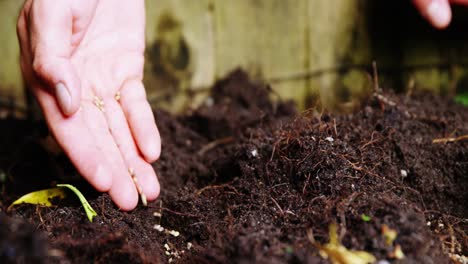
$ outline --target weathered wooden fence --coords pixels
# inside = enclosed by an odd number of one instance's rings
[[[372,61],[376,60],[379,68],[382,85],[402,90],[410,86],[429,89],[442,93],[451,93],[464,86],[468,64],[468,36],[465,32],[468,28],[468,15],[465,9],[459,8],[455,10],[455,22],[448,30],[440,32],[433,29],[421,19],[408,1],[332,0],[240,0],[233,1],[216,0],[147,0],[147,49],[145,71],[145,82],[151,102],[175,111],[196,105],[204,99],[206,89],[217,79],[238,67],[245,69],[255,78],[269,82],[281,97],[295,99],[302,107],[320,100],[327,106],[352,106],[354,101],[368,93],[372,86],[367,73]],[[18,62],[18,48],[15,30],[16,17],[23,1],[16,0],[0,0],[0,103],[12,97],[17,105],[24,105],[24,92]]]

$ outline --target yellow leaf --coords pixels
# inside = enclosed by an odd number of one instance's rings
[[[9,211],[13,206],[18,205],[23,203],[34,204],[42,205],[47,207],[52,206],[51,199],[55,198],[56,197],[62,199],[65,197],[65,193],[63,189],[64,188],[50,188],[52,189],[48,189],[32,192],[27,194],[21,197],[15,201],[8,207],[7,211]]]
[[[333,264],[363,264],[373,263],[377,260],[373,255],[365,251],[358,251],[350,250],[345,247],[338,241],[337,228],[335,224],[331,224],[329,227],[330,242],[322,246],[316,243],[313,244],[320,250],[319,252],[322,257],[326,259],[329,258]]]
[[[47,206],[52,206],[51,199],[57,197],[61,199],[65,198],[65,193],[64,188],[70,189],[79,199],[81,203],[90,222],[92,222],[93,218],[98,215],[93,209],[86,199],[77,188],[71,185],[67,184],[56,184],[57,188],[53,188],[34,192],[24,195],[10,205],[7,210],[8,212],[14,205],[23,204],[21,203],[37,204]]]
[[[396,239],[398,234],[397,231],[391,228],[384,224],[381,229],[382,229],[382,233],[385,239],[385,241],[387,245],[388,246],[392,245],[395,240]]]
[[[405,256],[402,250],[400,245],[398,244],[397,244],[394,249],[394,251],[389,254],[389,257],[392,258],[397,259],[399,260],[404,259]]]

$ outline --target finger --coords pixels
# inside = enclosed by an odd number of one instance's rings
[[[84,115],[80,112],[73,116],[65,119],[60,113],[53,96],[43,90],[39,89],[35,92],[39,102],[43,109],[47,121],[55,138],[82,176],[99,191],[104,192],[109,191],[112,185],[112,173],[110,170],[110,164],[104,152],[96,146],[98,146],[96,139],[88,128],[86,124]]]
[[[83,102],[83,106],[75,115],[65,118],[60,114],[58,107],[54,102],[54,98],[43,89],[37,89],[35,92],[50,127],[59,144],[64,150],[78,170],[94,187],[100,191],[108,191],[112,199],[117,206],[125,211],[131,210],[136,207],[138,200],[138,194],[118,149],[113,140],[108,130],[104,116],[97,107],[88,102]],[[100,168],[99,172],[96,168]]]
[[[52,90],[62,113],[67,116],[71,115],[78,110],[80,101],[80,81],[72,65],[70,60],[72,53],[72,40],[73,22],[75,18],[69,1],[42,0],[40,1],[33,1],[28,15],[29,38],[32,58],[30,62],[35,75],[45,83],[46,87]]]
[[[149,163],[142,158],[136,145],[124,114],[118,102],[113,99],[104,100],[105,106],[105,113],[108,125],[112,135],[128,168],[133,170],[137,179],[139,185],[141,186],[146,197],[150,201],[154,200],[159,196],[160,187],[154,170]]]
[[[110,196],[119,208],[125,211],[131,210],[135,208],[138,202],[138,194],[134,183],[128,171],[128,168],[114,139],[110,131],[105,117],[105,113],[108,110],[106,105],[101,109],[90,102],[84,102],[80,112],[82,112],[86,121],[86,125],[89,129],[91,134],[95,137],[97,144],[109,161],[112,174],[112,185],[109,191]],[[102,110],[105,111],[103,114]]]
[[[140,151],[148,162],[153,162],[159,158],[161,150],[161,144],[159,132],[156,126],[155,119],[151,108],[146,98],[146,95],[144,87],[141,81],[136,79],[132,79],[124,83],[120,91],[120,103],[134,138]]]
[[[414,4],[423,17],[424,17],[435,27],[440,29],[444,28],[448,26],[451,20],[452,15],[450,7],[448,0],[413,0]]]

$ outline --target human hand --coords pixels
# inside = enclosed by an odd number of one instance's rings
[[[138,192],[128,170],[133,169],[147,199],[154,200],[159,194],[160,187],[155,173],[150,163],[155,161],[160,155],[160,139],[151,108],[147,100],[142,80],[144,59],[145,37],[145,13],[144,0],[82,0],[78,1],[66,0],[26,0],[18,20],[17,30],[21,51],[21,68],[26,81],[39,102],[53,135],[78,170],[97,190],[109,193],[113,201],[123,210],[132,210],[138,204]]]
[[[468,0],[412,0],[415,6],[424,18],[426,18],[433,26],[437,28],[442,29],[448,26],[452,18],[452,14],[450,4],[457,4],[468,5]]]

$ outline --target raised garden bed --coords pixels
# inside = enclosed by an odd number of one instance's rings
[[[27,262],[76,263],[167,263],[330,263],[319,254],[318,246],[328,243],[330,225],[336,223],[339,240],[348,249],[363,250],[391,263],[449,263],[468,254],[468,190],[468,141],[463,139],[452,142],[432,142],[438,138],[453,138],[468,134],[468,109],[448,99],[429,95],[402,96],[386,93],[369,98],[356,114],[336,116],[311,110],[298,114],[292,103],[270,101],[268,87],[251,82],[243,72],[237,71],[215,85],[206,104],[191,112],[177,117],[157,109],[156,115],[163,142],[163,155],[154,165],[161,183],[161,197],[146,207],[141,206],[129,213],[118,211],[107,195],[94,192],[76,173],[63,156],[50,155],[39,142],[43,125],[12,119],[0,120],[0,168],[3,175],[1,194],[0,254],[3,261],[23,259]],[[21,205],[5,215],[6,206],[25,193],[53,186],[57,183],[73,183],[82,191],[98,214],[92,223],[88,221],[79,203],[73,199],[60,200],[54,208]],[[397,237],[389,241],[385,228],[396,231]],[[405,257],[399,260],[395,255],[399,246]]]

